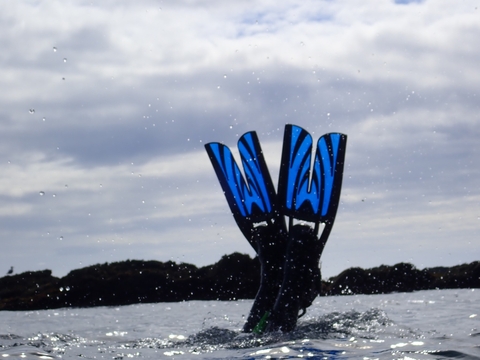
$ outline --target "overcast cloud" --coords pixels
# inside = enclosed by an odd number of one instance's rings
[[[203,147],[206,142],[221,141],[236,151],[237,138],[246,131],[257,130],[273,179],[277,179],[285,123],[298,124],[317,137],[333,130],[349,134],[341,203],[333,231],[322,258],[322,272],[327,278],[351,266],[369,267],[405,261],[420,267],[457,264],[480,260],[479,234],[480,220],[480,110],[480,12],[477,1],[289,1],[106,1],[7,1],[0,2],[0,164],[0,206],[1,272],[14,265],[17,272],[50,268],[60,277],[73,269],[93,264],[131,259],[189,262],[201,266],[217,262],[222,255],[236,251],[255,254],[237,228]]]

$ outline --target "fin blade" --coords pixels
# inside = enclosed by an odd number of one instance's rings
[[[284,143],[282,153],[282,158],[278,188],[278,196],[280,207],[285,215],[298,219],[317,223],[332,220],[335,216],[338,205],[343,175],[343,168],[347,136],[339,133],[329,133],[322,136],[318,141],[313,163],[311,162],[312,152],[312,139],[310,134],[299,126],[287,124],[285,128]]]
[[[300,212],[309,211],[308,208],[315,199],[311,199],[311,193],[309,192],[310,182],[310,171],[313,141],[309,133],[298,126],[287,124],[285,128],[282,156],[279,179],[278,190],[278,197],[279,203],[285,215],[291,216]]]
[[[347,135],[340,133],[328,133],[319,138],[317,143],[316,160],[320,165],[321,170],[322,184],[321,192],[322,196],[319,211],[322,221],[331,221],[335,218],[340,196],[343,179],[344,164],[347,139]]]
[[[274,212],[276,200],[275,191],[256,132],[250,131],[241,136],[238,142],[238,146],[245,177],[242,173],[230,149],[226,146],[217,142],[207,143],[205,147],[213,166],[232,213],[241,231],[254,248],[256,248],[251,238],[254,222],[267,221],[275,216]]]
[[[266,220],[266,215],[273,212],[276,194],[263,154],[258,137],[255,132],[248,132],[241,137],[238,142],[238,146],[245,175],[250,192],[245,196],[245,204],[250,217],[262,220]]]
[[[233,216],[239,227],[251,244],[253,246],[248,237],[248,232],[247,225],[244,221],[246,215],[246,211],[241,199],[241,195],[239,190],[243,186],[242,182],[243,178],[239,176],[240,170],[234,159],[233,155],[228,147],[220,143],[214,142],[205,145],[205,147],[216,174],[225,196]]]

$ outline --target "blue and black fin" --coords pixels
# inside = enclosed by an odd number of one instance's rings
[[[274,187],[260,145],[256,132],[248,132],[239,139],[238,146],[245,175],[243,176],[229,148],[219,143],[209,143],[205,146],[236,222],[243,234],[255,250],[261,265],[261,279],[260,286],[248,318],[244,326],[244,332],[253,332],[262,318],[266,318],[273,307],[282,282],[286,248],[286,230],[285,219],[277,210],[277,199]]]
[[[304,313],[321,291],[321,274],[318,265],[322,253],[333,225],[338,207],[342,182],[347,136],[339,133],[329,133],[320,137],[317,144],[313,162],[312,153],[313,143],[311,135],[300,127],[293,125],[286,125],[285,130],[277,198],[282,214],[289,217],[288,238],[285,259],[283,282],[267,325],[266,331],[292,331],[295,327],[300,310]],[[294,219],[315,224],[313,227],[303,224],[294,224]],[[320,238],[318,238],[319,226],[321,222],[325,224]]]
[[[278,187],[278,202],[282,213],[288,217],[317,224],[321,223],[332,224],[335,218],[338,206],[342,184],[347,135],[339,133],[329,133],[320,137],[317,143],[314,161],[312,163],[312,151],[313,143],[311,135],[301,127],[288,124],[285,128],[282,156]]]
[[[258,250],[252,238],[252,230],[260,224],[278,227],[280,231],[285,229],[284,219],[279,214],[277,210],[275,189],[268,170],[256,132],[252,131],[242,135],[238,141],[238,147],[245,176],[243,176],[236,162],[230,149],[226,146],[217,142],[207,143],[205,147],[216,173],[232,213],[241,231],[254,248]]]

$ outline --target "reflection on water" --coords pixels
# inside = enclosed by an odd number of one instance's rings
[[[112,308],[65,309],[25,312],[0,312],[0,358],[38,359],[71,358],[144,358],[219,359],[223,358],[256,359],[322,358],[327,359],[446,359],[451,358],[480,359],[480,349],[477,344],[480,337],[480,322],[476,308],[480,299],[479,290],[443,290],[402,294],[349,296],[318,298],[294,332],[288,334],[272,333],[261,336],[240,332],[251,305],[251,301],[224,302],[214,301],[198,301],[163,304],[146,304]]]

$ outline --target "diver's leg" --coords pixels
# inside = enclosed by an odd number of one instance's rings
[[[297,234],[305,244],[302,259],[303,264],[301,277],[302,281],[300,293],[301,294],[300,303],[300,308],[304,314],[306,310],[321,293],[321,271],[319,265],[321,256],[326,242],[325,238],[328,238],[328,234],[326,234],[327,227],[324,228],[322,235],[318,240],[316,233],[316,231],[307,226],[298,226]]]
[[[289,240],[288,244],[282,285],[277,297],[272,313],[269,319],[266,331],[279,331],[288,332],[295,329],[299,315],[300,310],[305,310],[313,301],[320,292],[320,271],[318,267],[321,252],[319,248],[319,241],[313,229],[308,226],[302,225],[296,225],[289,231]]]
[[[261,267],[261,283],[246,323],[243,329],[244,332],[250,332],[254,331],[262,332],[261,323],[262,318],[267,318],[272,310],[278,293],[279,292],[283,276],[283,270],[285,259],[285,246],[286,242],[284,234],[279,231],[271,231],[272,228],[264,227],[259,227],[255,229],[254,239],[257,246],[256,248]]]

